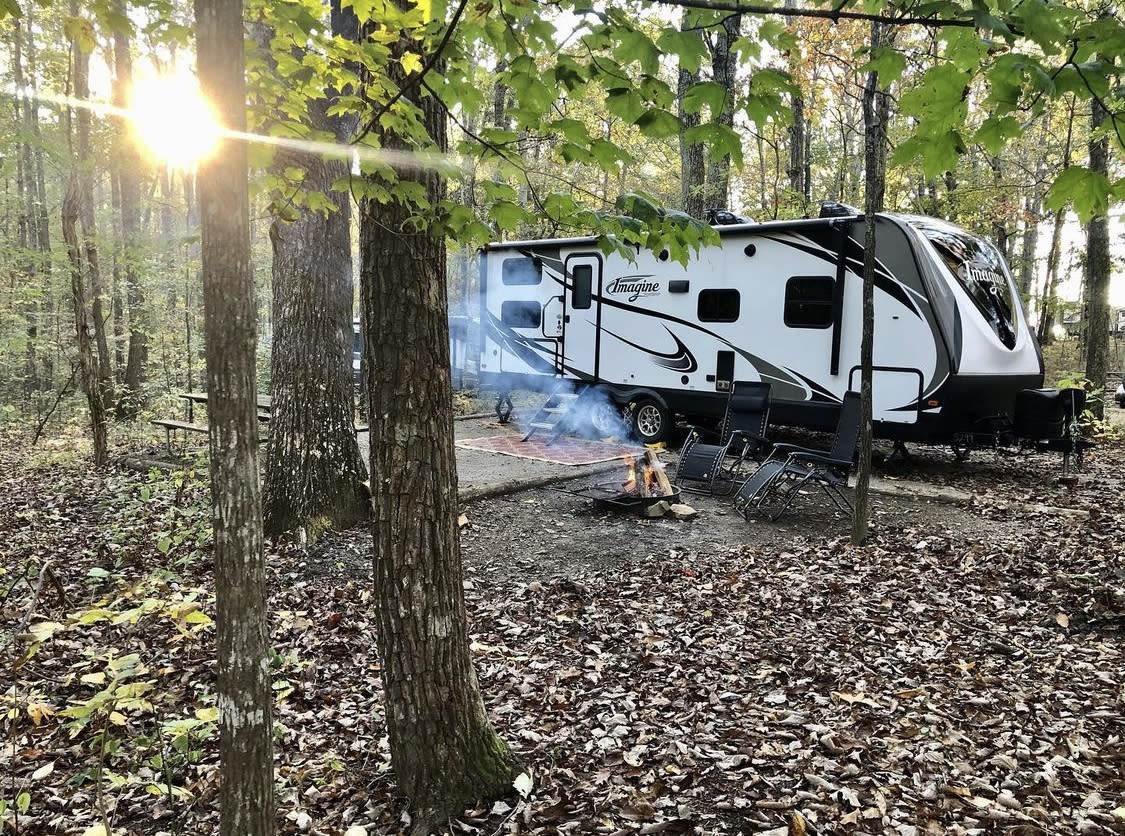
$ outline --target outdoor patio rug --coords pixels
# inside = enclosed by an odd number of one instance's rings
[[[629,453],[638,454],[644,451],[643,447],[626,443],[610,443],[570,438],[561,438],[549,445],[549,435],[541,439],[534,437],[523,443],[520,435],[498,435],[488,437],[457,440],[455,446],[467,449],[497,453],[527,459],[577,466],[613,460]]]

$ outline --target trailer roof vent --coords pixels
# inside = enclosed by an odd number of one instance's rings
[[[839,202],[822,202],[820,206],[819,218],[837,217],[856,216],[863,214],[858,208]]]

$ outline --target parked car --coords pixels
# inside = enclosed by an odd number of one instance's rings
[[[1119,408],[1125,408],[1125,380],[1117,386],[1114,395],[1114,401]]]

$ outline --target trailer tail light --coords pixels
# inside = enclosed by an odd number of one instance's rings
[[[940,401],[933,399],[927,400],[927,406],[931,408],[940,406]]]

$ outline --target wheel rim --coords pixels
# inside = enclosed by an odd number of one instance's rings
[[[637,409],[636,416],[636,426],[641,435],[645,437],[653,437],[659,434],[663,428],[663,417],[659,408],[652,404],[644,404]]]
[[[622,427],[622,419],[619,411],[609,404],[602,404],[595,408],[590,416],[590,422],[596,432],[602,436],[612,435],[621,431]]]

